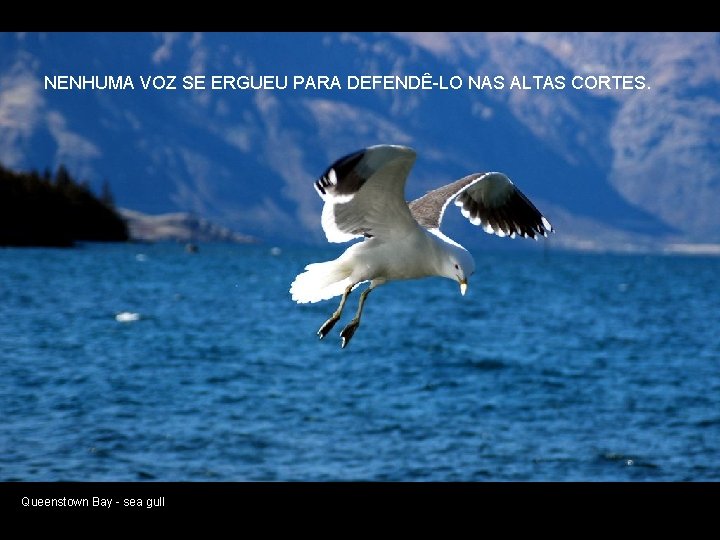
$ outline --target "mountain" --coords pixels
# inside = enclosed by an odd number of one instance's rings
[[[549,218],[558,231],[550,241],[555,246],[592,250],[647,250],[720,242],[720,159],[720,35],[716,33],[402,33],[392,34],[314,33],[162,34],[140,33],[0,33],[0,163],[18,169],[54,168],[61,163],[95,187],[108,180],[119,206],[147,213],[187,212],[264,240],[315,243],[324,241],[319,218],[322,204],[310,184],[334,159],[364,146],[381,143],[408,144],[419,152],[407,186],[408,199],[474,171],[497,170],[507,173]],[[348,78],[375,75],[424,76],[442,84],[426,90],[347,89]],[[505,246],[508,240],[492,238],[467,225],[457,213],[448,212],[448,234],[469,245]],[[93,84],[131,80],[133,89],[59,89],[69,76],[98,79]],[[595,88],[600,75],[627,77],[633,89]],[[469,88],[468,77],[479,80],[502,76],[504,88]],[[184,90],[181,83],[184,76],[206,76],[206,90]],[[212,89],[209,84],[214,74],[236,88]],[[457,90],[440,88],[456,75],[464,84]],[[525,77],[527,89],[509,87],[514,76]],[[334,75],[342,88],[318,84],[324,75],[330,84]],[[298,89],[291,88],[296,75],[304,81]],[[237,87],[262,82],[265,89]],[[583,83],[579,90],[571,86],[574,77]],[[151,82],[145,91],[141,77]]]

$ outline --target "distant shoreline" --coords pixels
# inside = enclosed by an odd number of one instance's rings
[[[87,183],[80,182],[72,177],[64,166],[60,165],[53,176],[48,169],[41,175],[37,172],[15,172],[0,165],[0,246],[72,247],[77,242],[87,241],[108,242],[123,242],[129,239],[128,225],[115,209],[108,184],[104,183],[101,195],[94,195]]]
[[[180,212],[151,215],[120,207],[119,212],[128,225],[130,240],[146,242],[171,241],[196,243],[201,242],[227,242],[243,244],[258,243],[258,239],[249,235],[241,234],[224,227],[215,224],[206,219],[190,213]]]
[[[217,225],[199,216],[181,212],[156,215],[149,215],[133,210],[116,208],[107,181],[103,186],[101,195],[94,195],[87,183],[76,181],[62,164],[53,175],[47,169],[42,175],[35,171],[27,172],[12,171],[0,165],[0,247],[47,247],[70,248],[81,242],[144,242],[173,241],[190,243],[219,241],[237,243],[257,243],[258,239]]]

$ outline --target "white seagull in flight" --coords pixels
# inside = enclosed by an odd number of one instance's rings
[[[393,280],[441,276],[457,281],[464,296],[469,276],[476,270],[474,260],[468,251],[439,230],[445,209],[452,200],[472,224],[482,226],[486,233],[513,238],[517,235],[535,239],[554,231],[552,226],[523,193],[504,174],[497,172],[475,173],[432,191],[409,204],[405,198],[405,183],[416,157],[415,151],[408,147],[395,145],[375,145],[345,156],[333,163],[315,183],[316,190],[325,202],[322,213],[322,226],[329,242],[345,242],[362,236],[365,240],[352,245],[336,260],[306,265],[305,272],[297,276],[290,288],[292,299],[298,303],[316,302],[342,295],[338,308],[316,333],[323,339],[340,318],[349,294],[359,284],[369,281],[370,285],[361,294],[356,315],[341,332],[342,348],[346,347],[359,325],[364,304],[369,293],[378,286]]]

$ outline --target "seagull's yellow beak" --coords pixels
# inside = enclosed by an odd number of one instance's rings
[[[465,295],[467,288],[467,281],[466,279],[462,279],[459,281],[460,285],[460,291],[463,296]]]

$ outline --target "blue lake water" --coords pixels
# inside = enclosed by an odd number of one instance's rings
[[[85,245],[78,249],[0,249],[0,481],[223,481],[272,480],[575,481],[720,480],[720,258],[584,255],[554,252],[474,253],[478,269],[464,298],[454,282],[437,278],[385,285],[368,297],[363,322],[348,348],[341,351],[338,333],[354,312],[358,295],[351,296],[345,317],[321,342],[314,333],[336,307],[337,300],[296,306],[287,293],[291,281],[307,263],[334,258],[341,250],[285,249],[275,256],[268,246],[201,245],[196,255],[175,244],[135,245]]]

